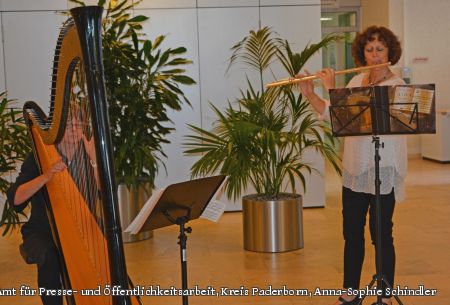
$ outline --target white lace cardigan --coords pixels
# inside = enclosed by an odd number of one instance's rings
[[[345,138],[343,158],[343,186],[348,188],[356,192],[375,194],[375,168],[374,153],[375,149],[372,140],[372,136],[353,136]],[[406,136],[398,135],[388,135],[386,136],[380,136],[380,142],[384,144],[384,148],[380,148],[380,166],[381,194],[389,194],[394,189],[396,202],[402,201],[405,197],[404,186],[404,182],[407,171],[407,147]],[[346,87],[356,87],[360,86],[364,77],[363,72],[352,78]],[[400,78],[395,76],[378,84],[379,85],[400,85],[405,82]],[[324,119],[329,119],[329,101],[327,101],[327,106],[324,113],[319,116]]]

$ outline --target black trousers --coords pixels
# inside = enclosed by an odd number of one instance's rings
[[[344,187],[342,193],[343,211],[343,232],[345,241],[344,256],[344,288],[348,288],[359,289],[362,268],[365,252],[365,246],[364,229],[366,222],[366,215],[369,210],[370,219],[369,221],[372,244],[376,246],[376,218],[375,213],[376,209],[375,195],[356,192]],[[392,219],[395,205],[395,199],[394,190],[389,194],[381,195],[381,221],[382,225],[381,229],[382,272],[389,284],[393,286],[395,267],[395,252],[392,233],[393,225]]]
[[[62,289],[60,267],[59,262],[58,255],[55,248],[52,247],[47,250],[45,257],[45,260],[43,264],[38,264],[38,286],[43,288],[50,289]],[[49,296],[41,295],[41,300],[44,305],[63,305],[63,296]]]

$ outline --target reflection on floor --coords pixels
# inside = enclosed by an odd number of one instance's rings
[[[189,286],[203,288],[211,286],[220,292],[222,288],[232,288],[252,294],[252,287],[267,290],[271,285],[275,289],[283,288],[295,290],[302,294],[307,290],[313,296],[248,296],[190,297],[190,303],[199,305],[220,304],[268,304],[327,305],[333,303],[337,297],[313,295],[317,289],[339,289],[342,281],[342,256],[343,242],[341,234],[340,179],[330,172],[327,176],[327,208],[305,209],[304,216],[305,248],[297,251],[277,254],[252,253],[243,250],[241,214],[237,212],[225,214],[217,224],[201,220],[191,222],[193,232],[189,237],[187,250]],[[407,183],[407,200],[396,207],[394,232],[397,256],[396,285],[416,290],[421,284],[426,289],[437,289],[437,296],[405,296],[401,298],[404,304],[447,304],[450,299],[450,262],[448,258],[450,251],[450,165],[444,165],[413,158],[410,162]],[[128,271],[136,285],[151,286],[164,288],[181,287],[179,249],[177,243],[178,232],[176,226],[157,230],[150,240],[125,245]],[[7,238],[0,238],[0,289],[19,287],[24,284],[36,287],[36,267],[25,265],[18,252],[20,237],[16,234]],[[362,286],[369,283],[375,271],[374,265],[375,259],[369,236],[366,231],[366,256],[362,279]],[[0,296],[0,304],[39,304],[38,297],[10,297]],[[181,304],[180,297],[143,297],[144,304]],[[373,299],[364,303],[369,305]]]

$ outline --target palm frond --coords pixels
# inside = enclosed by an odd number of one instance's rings
[[[277,54],[280,61],[290,76],[293,77],[300,72],[303,67],[310,58],[317,52],[322,48],[327,46],[332,42],[339,41],[343,37],[335,34],[330,34],[325,37],[319,42],[314,44],[309,44],[305,47],[301,53],[297,53],[293,52],[288,41],[287,40],[283,41],[282,46],[285,51]]]
[[[262,84],[262,72],[270,68],[274,61],[279,60],[286,71],[292,75],[296,74],[311,56],[324,46],[335,39],[334,37],[326,38],[317,44],[308,45],[301,53],[295,53],[287,42],[276,37],[269,27],[265,27],[257,31],[252,31],[234,46],[228,69],[235,64],[241,63],[259,72],[261,80],[261,89],[258,91],[247,76],[246,81],[246,89],[241,88],[239,97],[222,110],[210,103],[216,118],[212,129],[206,130],[199,127],[190,126],[192,134],[186,137],[185,153],[202,154],[199,160],[191,167],[192,176],[220,173],[229,177],[226,187],[228,197],[236,199],[250,186],[254,187],[257,193],[269,196],[277,196],[287,181],[293,193],[298,192],[297,186],[298,180],[305,191],[307,175],[318,170],[303,160],[306,151],[313,150],[330,161],[338,172],[339,162],[331,141],[324,141],[331,136],[329,128],[318,120],[306,101],[290,86],[265,89]]]
[[[231,68],[230,67],[240,61],[259,72],[266,70],[275,59],[280,51],[280,39],[273,37],[275,33],[271,31],[270,27],[265,27],[257,31],[250,31],[249,35],[245,37],[230,49],[233,51],[227,71]]]

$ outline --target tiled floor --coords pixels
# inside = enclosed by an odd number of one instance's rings
[[[340,182],[334,173],[327,173],[327,208],[305,209],[304,217],[305,249],[286,253],[274,254],[253,253],[243,250],[241,214],[237,212],[225,214],[217,224],[197,219],[191,223],[194,232],[189,236],[187,253],[188,261],[189,285],[204,288],[211,286],[217,290],[229,288],[252,292],[252,287],[268,289],[270,285],[275,289],[286,287],[301,294],[306,290],[312,296],[238,296],[190,297],[190,303],[200,305],[218,304],[327,305],[333,303],[337,297],[314,295],[317,289],[339,289],[342,279],[342,256],[343,242],[341,234]],[[407,200],[396,207],[394,232],[397,256],[396,285],[416,290],[421,284],[426,289],[437,289],[437,296],[405,296],[401,298],[405,305],[426,303],[440,305],[450,304],[450,164],[444,165],[418,159],[411,159],[407,181]],[[177,243],[178,232],[176,226],[157,230],[152,239],[125,245],[128,271],[136,285],[151,286],[165,288],[172,286],[180,287],[180,274],[179,249]],[[17,249],[21,239],[17,234],[6,238],[0,238],[0,289],[17,287],[25,284],[36,288],[36,267],[26,265],[22,260]],[[369,283],[374,272],[374,253],[367,234],[367,250],[362,279],[363,284]],[[0,297],[0,304],[40,304],[37,297]],[[144,304],[181,304],[181,297],[143,297]],[[372,299],[364,304],[371,304]]]

